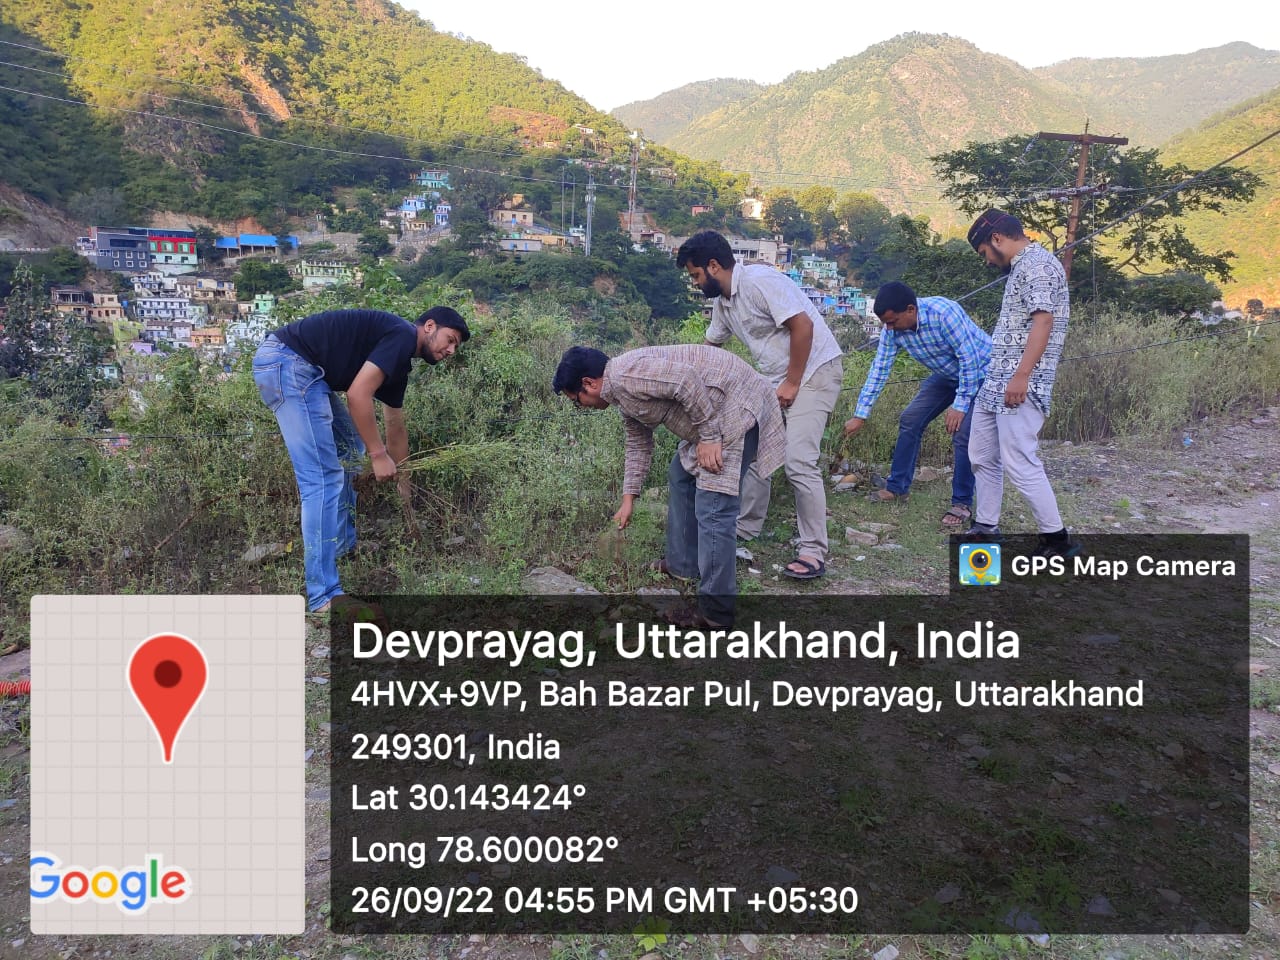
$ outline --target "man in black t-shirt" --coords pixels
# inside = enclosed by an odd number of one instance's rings
[[[397,464],[409,457],[408,440],[402,409],[412,358],[419,357],[432,364],[452,355],[471,335],[463,318],[450,307],[434,306],[411,324],[394,314],[371,310],[338,310],[313,314],[268,334],[254,356],[253,373],[260,395],[277,419],[293,465],[300,495],[308,610],[319,613],[345,595],[338,580],[337,559],[355,546],[355,494],[353,484],[367,450],[375,478],[380,482],[396,478]],[[374,409],[374,399],[384,404],[385,440],[380,435]],[[346,405],[337,394],[346,392]]]

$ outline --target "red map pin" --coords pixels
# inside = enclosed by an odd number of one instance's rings
[[[180,731],[202,695],[206,684],[207,668],[205,657],[197,645],[182,635],[166,633],[149,637],[136,648],[129,662],[128,678],[133,694],[155,729],[162,745],[164,763],[171,764],[173,749]]]

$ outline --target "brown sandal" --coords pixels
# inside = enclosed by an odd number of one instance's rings
[[[874,503],[883,503],[905,502],[910,498],[908,493],[897,494],[885,489],[878,489],[868,495],[868,499]]]
[[[962,504],[952,504],[948,510],[943,514],[940,521],[943,528],[950,529],[958,529],[965,526],[972,516],[972,512],[970,508]]]

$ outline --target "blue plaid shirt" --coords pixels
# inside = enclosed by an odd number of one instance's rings
[[[985,375],[991,351],[992,339],[973,322],[958,302],[940,297],[917,298],[918,323],[916,329],[908,331],[882,330],[876,355],[856,404],[855,417],[866,419],[889,377],[896,355],[903,349],[932,372],[958,382],[952,409],[966,413]]]

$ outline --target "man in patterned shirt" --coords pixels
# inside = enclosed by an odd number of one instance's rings
[[[968,454],[973,399],[981,387],[991,349],[991,338],[972,321],[958,302],[940,297],[918,298],[908,285],[895,281],[880,286],[872,310],[884,325],[877,352],[857,401],[854,416],[845,423],[846,437],[860,431],[890,374],[895,358],[902,349],[931,371],[899,419],[899,433],[885,489],[871,494],[876,502],[904,501],[909,493],[925,427],[945,411],[945,427],[952,438],[954,459],[951,505],[941,518],[944,528],[964,527],[972,516],[974,477]]]
[[[553,379],[553,391],[568,396],[577,406],[601,409],[617,405],[623,417],[626,446],[622,504],[613,518],[620,529],[626,528],[651,466],[655,427],[662,425],[682,439],[668,470],[669,490],[665,556],[654,565],[662,572],[681,579],[699,578],[699,617],[687,625],[732,626],[736,601],[735,528],[740,506],[740,484],[752,462],[765,478],[784,463],[787,439],[781,411],[771,383],[734,354],[704,344],[639,348],[612,359],[599,350],[575,345],[564,354]]]
[[[998,535],[1005,473],[1028,501],[1039,530],[1041,555],[1073,556],[1080,546],[1070,541],[1059,512],[1056,498],[1037,452],[1039,432],[1050,410],[1050,399],[1069,321],[1069,295],[1064,268],[1053,254],[1026,236],[1020,220],[1004,211],[990,209],[978,217],[968,232],[968,241],[989,265],[1002,268],[1008,275],[998,322],[992,336],[991,356],[983,386],[978,392],[968,452],[977,480],[976,519],[968,534],[984,536]]]

